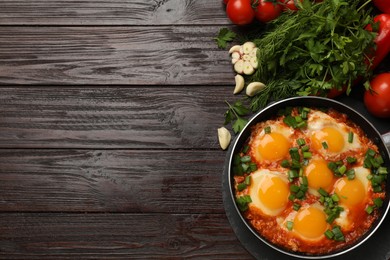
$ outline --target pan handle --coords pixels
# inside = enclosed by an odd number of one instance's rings
[[[383,133],[382,137],[384,141],[384,143],[387,148],[390,154],[390,132],[388,132],[384,134]]]

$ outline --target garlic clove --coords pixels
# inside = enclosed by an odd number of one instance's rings
[[[253,74],[255,70],[254,69],[250,62],[249,61],[245,61],[243,67],[243,72],[245,75],[249,75]]]
[[[241,46],[242,45],[235,45],[231,47],[229,51],[230,54],[236,52],[240,52]]]
[[[244,61],[242,60],[238,60],[234,65],[234,69],[237,73],[242,74],[244,71]]]
[[[253,49],[249,54],[251,57],[257,57],[257,51],[259,50],[257,47]]]
[[[244,80],[243,76],[242,76],[239,74],[238,73],[235,77],[235,82],[236,84],[234,89],[233,94],[237,94],[241,92],[243,90],[245,81]]]
[[[222,149],[223,150],[227,149],[228,145],[229,146],[231,139],[231,135],[229,131],[224,127],[222,127],[217,129],[218,134],[218,138],[220,146]]]
[[[244,55],[243,55],[242,59],[245,61],[250,61],[251,57],[251,56],[246,54]]]
[[[235,64],[239,59],[240,61],[241,56],[238,52],[233,52],[231,56],[232,56],[232,64]]]
[[[255,69],[259,68],[258,67],[258,59],[256,57],[252,57],[249,62],[250,62],[251,66]]]
[[[249,84],[246,89],[246,95],[250,97],[254,96],[255,95],[261,91],[265,86],[263,83],[259,82],[253,82]]]
[[[252,50],[256,47],[254,43],[252,42],[247,42],[242,45],[243,51],[244,54],[248,54],[251,53]]]

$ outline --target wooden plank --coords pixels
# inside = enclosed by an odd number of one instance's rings
[[[237,240],[224,214],[187,214],[183,215],[169,214],[152,215],[148,214],[56,214],[44,213],[38,214],[0,214],[0,259],[7,259],[97,259],[186,259],[253,259]]]
[[[138,151],[116,150],[52,150],[48,149],[40,150],[10,150],[2,149],[0,153],[0,211],[5,212],[131,212],[180,213],[224,213],[221,190],[223,166],[226,153],[219,151],[191,151],[182,150],[174,151],[164,150],[160,151],[142,150]]]
[[[40,0],[36,1],[22,0],[16,0],[10,1],[4,0],[0,0],[0,25],[110,25],[163,25],[161,24],[188,25],[217,24],[229,24],[222,1],[196,0],[93,0],[83,0],[79,1],[73,0]]]
[[[108,84],[124,85],[204,85],[227,84],[231,83],[233,73],[229,55],[227,51],[218,49],[214,40],[219,30],[219,26],[200,26],[120,27],[0,27],[0,84],[57,84],[64,85],[77,84],[104,85]]]
[[[217,134],[217,128],[222,126],[224,119],[223,113],[228,109],[224,101],[237,99],[232,93],[234,86],[204,86],[186,88],[162,86],[158,87],[69,87],[65,88],[53,86],[43,87],[0,87],[0,148],[121,148],[132,149],[136,148],[203,149],[219,149]]]

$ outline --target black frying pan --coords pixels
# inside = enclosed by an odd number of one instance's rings
[[[233,229],[238,233],[248,232],[252,234],[254,238],[267,245],[272,249],[282,253],[281,256],[289,256],[298,257],[302,259],[322,259],[340,256],[357,248],[370,238],[383,222],[390,207],[389,194],[390,196],[390,181],[386,186],[386,196],[383,206],[380,210],[380,216],[372,226],[370,230],[355,243],[341,250],[324,255],[306,255],[302,253],[289,251],[285,249],[272,244],[257,233],[246,221],[237,207],[235,203],[234,189],[233,184],[232,163],[233,155],[240,151],[243,146],[250,135],[251,127],[257,123],[271,118],[281,109],[289,106],[294,107],[303,106],[321,108],[332,108],[347,115],[347,117],[361,127],[369,138],[377,145],[384,160],[386,168],[390,168],[390,157],[389,152],[386,146],[390,147],[390,133],[382,136],[370,122],[359,113],[350,107],[334,100],[320,97],[294,97],[273,103],[252,117],[250,121],[236,138],[229,149],[225,165],[224,177],[223,184],[223,189],[229,189],[229,191],[223,193],[228,195],[224,197],[224,202],[228,217],[232,225],[236,225]],[[389,241],[377,241],[384,243],[389,243]]]

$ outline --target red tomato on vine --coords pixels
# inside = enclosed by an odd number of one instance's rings
[[[266,23],[275,19],[279,16],[282,10],[282,8],[280,4],[266,1],[264,0],[259,0],[258,5],[257,5],[255,14],[257,19],[258,20],[262,22]]]
[[[234,24],[240,25],[244,25],[249,24],[253,21],[255,16],[255,12],[253,8],[252,9],[252,4],[251,0],[229,0],[227,4],[226,11],[229,18]]]

